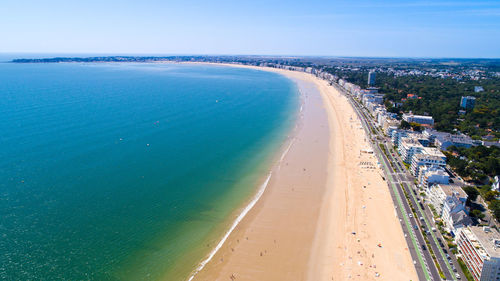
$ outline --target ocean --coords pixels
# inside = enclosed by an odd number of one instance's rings
[[[107,63],[83,64],[24,64],[0,63],[0,280],[185,280],[221,238],[241,209],[262,183],[293,125],[300,105],[298,91],[293,82],[278,74],[250,69],[211,65]]]

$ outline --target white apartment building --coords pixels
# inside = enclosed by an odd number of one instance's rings
[[[426,124],[427,125],[433,126],[434,124],[434,120],[432,116],[429,116],[415,115],[411,113],[405,113],[404,115],[403,113],[402,119],[410,123]]]
[[[410,170],[413,175],[417,177],[419,176],[420,170],[423,166],[431,166],[446,167],[446,156],[442,152],[435,148],[429,147],[424,147],[414,154],[411,159],[411,166]]]
[[[419,141],[414,138],[408,137],[402,137],[399,142],[398,151],[401,156],[402,159],[405,163],[410,164],[412,159],[415,154],[421,153],[424,148],[424,147]]]
[[[462,230],[457,237],[456,241],[463,260],[467,266],[475,281],[483,281],[500,280],[500,234],[494,229],[487,227],[468,226]]]
[[[428,187],[433,185],[434,184],[448,184],[449,182],[449,175],[442,167],[438,166],[421,166],[420,169],[418,178],[418,182],[421,187],[428,188]]]

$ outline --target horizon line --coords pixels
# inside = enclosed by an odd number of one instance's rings
[[[460,60],[468,59],[477,60],[481,59],[490,60],[500,60],[500,57],[451,57],[429,56],[386,56],[373,56],[333,55],[311,55],[273,54],[216,54],[193,54],[171,53],[147,53],[119,52],[115,53],[101,52],[103,53],[93,52],[88,53],[80,52],[4,52],[0,51],[0,54],[6,54],[13,55],[17,54],[22,55],[22,54],[41,55],[88,55],[105,56],[109,57],[114,56],[151,56],[155,57],[168,56],[183,56],[187,57],[192,56],[202,56],[206,57],[215,56],[228,57],[232,56],[237,57],[257,57],[302,58],[347,58],[370,59],[442,59],[462,59]]]

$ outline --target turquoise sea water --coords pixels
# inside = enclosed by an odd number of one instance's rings
[[[21,64],[0,63],[0,280],[183,280],[221,236],[235,212],[253,193],[268,169],[273,155],[280,147],[293,123],[298,105],[297,90],[291,81],[277,74],[253,70],[218,66],[161,64]]]

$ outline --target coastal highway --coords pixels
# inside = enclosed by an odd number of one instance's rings
[[[430,231],[433,227],[432,215],[430,211],[426,210],[417,198],[416,192],[416,188],[413,184],[413,177],[402,167],[400,159],[397,159],[389,152],[395,148],[388,144],[388,140],[374,124],[374,120],[369,114],[360,104],[341,88],[336,87],[347,96],[361,121],[369,137],[374,150],[377,155],[386,175],[388,184],[400,218],[411,255],[416,263],[417,274],[421,280],[457,280],[455,270],[464,278],[465,278],[454,258],[445,255],[443,248],[438,244],[447,242],[442,237],[438,237],[438,233]],[[380,148],[381,144],[384,148],[386,153]],[[436,259],[437,267],[433,258],[433,254]],[[439,273],[438,266],[441,270],[441,274]],[[450,252],[445,248],[448,254]]]

